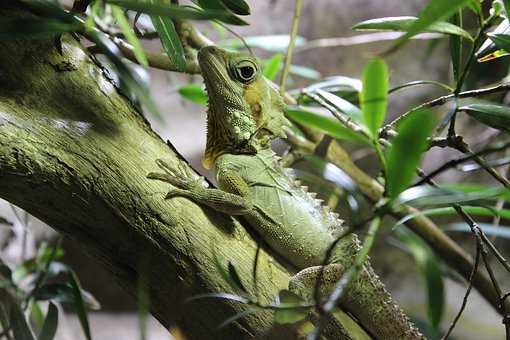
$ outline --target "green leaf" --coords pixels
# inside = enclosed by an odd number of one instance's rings
[[[321,74],[317,71],[311,68],[299,65],[290,65],[289,70],[290,73],[304,78],[312,79],[316,80],[321,78]]]
[[[38,336],[38,340],[53,340],[55,336],[57,328],[58,322],[58,310],[56,306],[50,301],[48,308],[48,312],[41,331]]]
[[[335,138],[343,140],[347,140],[352,142],[367,145],[371,143],[362,135],[353,131],[350,129],[345,127],[337,121],[331,118],[300,108],[293,108],[287,107],[285,111],[287,116],[292,120],[300,124],[322,131]]]
[[[486,35],[495,43],[497,47],[506,51],[506,52],[510,52],[510,35],[507,34],[489,33]]]
[[[451,35],[449,40],[449,44],[450,54],[453,69],[454,79],[457,82],[461,72],[462,62],[462,36]],[[452,24],[458,25],[462,26],[462,13],[463,12],[459,11],[453,15],[451,19]]]
[[[40,306],[38,302],[32,299],[29,303],[30,317],[30,323],[34,332],[35,333],[36,333],[40,332],[43,326],[45,318]]]
[[[344,113],[358,123],[363,123],[363,114],[361,110],[350,102],[334,94],[318,89],[314,91],[323,98],[340,111]]]
[[[454,89],[447,85],[437,81],[425,80],[420,80],[416,81],[412,81],[389,89],[388,94],[392,94],[393,93],[401,90],[402,89],[406,89],[410,87],[426,85],[434,85],[438,87],[440,87],[450,92],[454,90]]]
[[[71,272],[70,278],[70,282],[75,301],[74,302],[74,308],[77,314],[85,336],[87,340],[92,340],[91,336],[87,313],[84,301],[84,298],[82,294],[82,290],[78,279],[75,273]]]
[[[248,3],[243,0],[221,0],[224,5],[230,10],[234,13],[240,15],[249,15],[250,13],[250,8],[248,4]]]
[[[15,340],[34,340],[34,337],[31,331],[24,315],[19,305],[15,302],[12,302],[10,309],[10,323],[14,336]]]
[[[436,333],[439,331],[439,326],[443,315],[445,302],[444,295],[444,286],[441,273],[442,273],[439,261],[428,245],[420,238],[406,229],[398,229],[397,234],[400,240],[406,244],[411,252],[418,267],[426,283],[428,299],[427,298],[428,306],[427,311],[430,322]]]
[[[208,101],[208,97],[206,92],[203,87],[203,86],[195,84],[190,84],[183,86],[178,89],[178,92],[181,96],[190,101],[200,105],[207,105]]]
[[[374,59],[364,68],[362,80],[363,86],[360,95],[361,111],[362,109],[365,124],[368,130],[374,138],[377,138],[379,129],[384,121],[387,107],[388,83],[388,68],[384,60],[377,58]]]
[[[401,46],[412,37],[430,28],[433,24],[447,19],[452,15],[466,6],[470,4],[472,0],[430,0],[425,8],[420,13],[418,20],[411,24],[404,34],[388,52],[392,52]]]
[[[444,186],[440,188],[436,188],[428,186],[417,186],[406,190],[400,194],[397,200],[398,204],[411,204],[420,206],[435,205],[459,204],[469,202],[474,202],[487,199],[494,200],[501,198],[508,200],[510,199],[510,190],[505,188],[484,186],[478,187],[476,186],[472,188],[455,186]]]
[[[294,323],[302,320],[306,318],[310,310],[310,307],[302,307],[303,302],[304,302],[302,298],[288,290],[281,290],[279,293],[279,297],[280,303],[275,311],[274,318],[275,322],[279,324],[285,324]]]
[[[334,76],[332,77],[326,78],[326,80],[311,85],[305,88],[305,92],[313,92],[320,89],[330,92],[338,91],[343,89],[352,90],[357,92],[361,92],[362,86],[362,82],[358,79],[349,77],[341,76]]]
[[[422,210],[405,216],[396,222],[393,228],[395,228],[417,217],[422,216],[447,216],[456,215],[457,211],[452,207],[440,207],[442,208],[437,208]],[[496,209],[491,207],[479,206],[462,206],[463,210],[467,213],[471,215],[488,217],[492,217],[497,216],[506,219],[510,219],[510,210],[504,209]]]
[[[239,25],[248,25],[245,21],[231,14],[229,11],[208,9],[209,10],[201,10],[193,8],[169,4],[165,4],[141,2],[137,0],[106,0],[108,3],[117,5],[127,9],[148,14],[151,15],[165,17],[173,19],[205,20],[218,20],[228,24]]]
[[[510,107],[496,104],[484,103],[477,103],[464,106],[459,108],[459,111],[464,111],[470,116],[482,123],[496,129],[505,131],[510,133]]]
[[[160,38],[163,47],[171,62],[176,66],[178,71],[184,71],[186,68],[186,61],[184,49],[175,28],[174,24],[171,19],[160,16],[152,15],[151,20]],[[145,0],[153,4],[158,4],[158,0]]]
[[[52,19],[20,19],[0,18],[0,39],[14,39],[22,37],[32,37],[36,38],[57,36],[67,32],[73,32],[78,30],[83,26],[77,23],[68,23]]]
[[[260,48],[268,51],[277,52],[284,52],[287,48],[290,41],[290,35],[265,35],[263,36],[250,36],[244,38],[245,42],[248,46],[253,47]],[[220,42],[219,46],[235,49],[239,49],[245,47],[244,43],[238,39],[231,39]],[[306,41],[304,37],[297,36],[295,42],[295,47],[303,45]]]
[[[398,134],[392,141],[392,145],[389,148],[387,153],[386,186],[387,195],[390,199],[394,199],[407,188],[414,176],[416,169],[419,165],[423,154],[426,150],[428,145],[427,139],[433,130],[435,123],[435,119],[429,109],[414,112],[414,113],[406,118],[397,128]]]
[[[419,19],[411,16],[402,16],[400,17],[387,17],[368,20],[357,24],[352,28],[361,31],[389,31],[408,32]],[[453,23],[443,22],[434,22],[421,31],[426,32],[439,33],[464,37],[472,41],[473,39],[469,33]]]
[[[482,59],[487,58],[487,55],[493,54],[495,50],[497,50],[496,44],[494,42],[489,36],[478,49],[476,53],[477,58]],[[502,22],[497,25],[496,28],[492,30],[489,35],[492,34],[492,35],[499,34],[505,35],[510,33],[510,22],[505,18]]]
[[[503,0],[504,8],[508,19],[508,16],[510,16],[510,0]]]
[[[266,78],[270,80],[274,80],[280,71],[282,64],[283,58],[283,54],[279,53],[276,53],[273,57],[264,63],[263,73]]]
[[[125,15],[122,9],[118,6],[112,5],[111,7],[113,16],[117,22],[123,33],[128,42],[133,46],[133,50],[135,57],[140,64],[148,68],[148,62],[139,40],[136,36]]]

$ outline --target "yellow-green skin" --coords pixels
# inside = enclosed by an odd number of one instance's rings
[[[294,180],[280,164],[270,146],[270,140],[284,135],[283,128],[286,121],[283,114],[284,104],[277,90],[261,74],[259,64],[254,57],[236,53],[231,53],[216,47],[206,47],[201,50],[198,56],[209,97],[207,145],[203,162],[205,167],[214,167],[219,189],[205,188],[200,180],[179,180],[178,172],[161,163],[167,174],[150,174],[149,177],[167,181],[177,187],[169,192],[167,197],[182,196],[230,215],[242,215],[271,248],[301,271],[290,282],[290,289],[311,300],[316,277],[328,249],[342,228],[342,222]],[[341,301],[342,308],[355,316],[367,331],[377,339],[422,339],[423,337],[394,302],[367,262],[361,272]],[[346,269],[350,267],[360,249],[360,244],[356,236],[351,234],[340,241],[333,253],[325,277],[324,289],[331,288]]]

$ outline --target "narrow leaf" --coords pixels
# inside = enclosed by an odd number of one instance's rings
[[[224,5],[230,10],[234,13],[240,15],[249,15],[250,13],[250,8],[248,4],[248,3],[243,0],[221,0]]]
[[[360,95],[361,111],[362,109],[365,124],[371,134],[375,138],[377,138],[379,129],[384,121],[386,113],[388,89],[388,68],[386,64],[382,59],[378,58],[374,59],[364,68],[362,80],[363,86]]]
[[[398,204],[410,204],[422,206],[433,205],[459,204],[467,202],[472,202],[489,199],[494,200],[500,198],[505,198],[507,201],[510,197],[510,190],[505,188],[493,187],[475,188],[467,190],[463,190],[460,188],[447,187],[435,188],[428,186],[417,186],[406,190],[400,194],[397,200]]]
[[[148,62],[139,40],[136,36],[125,15],[122,9],[119,6],[111,5],[112,13],[123,33],[129,43],[133,46],[133,50],[135,57],[140,64],[148,68]]]
[[[452,63],[454,78],[457,83],[459,76],[461,72],[462,62],[462,36],[451,35],[449,39],[449,43],[450,55]],[[454,25],[462,26],[462,13],[463,12],[459,11],[452,16],[451,21]]]
[[[34,340],[34,337],[31,331],[24,315],[20,307],[14,300],[11,304],[10,313],[10,323],[14,336],[15,340]]]
[[[151,18],[153,24],[160,38],[163,47],[171,62],[176,66],[179,71],[184,71],[186,68],[186,61],[185,56],[184,49],[175,28],[174,24],[171,19],[160,16],[153,15]],[[152,4],[158,4],[159,0],[145,0]]]
[[[506,34],[488,33],[487,36],[495,43],[497,47],[504,50],[508,52],[510,52],[510,35]]]
[[[428,143],[427,139],[431,133],[434,126],[434,118],[429,110],[423,110],[415,112],[402,122],[397,129],[398,134],[393,140],[387,154],[386,185],[387,194],[390,199],[394,199],[407,188],[414,176],[417,167],[420,163],[423,152],[426,151]]]
[[[236,25],[248,25],[245,21],[231,14],[230,12],[222,10],[201,10],[193,8],[169,4],[165,4],[141,2],[137,0],[106,0],[108,3],[117,5],[127,9],[152,15],[176,19],[205,20],[212,20],[216,19],[225,23]]]
[[[448,19],[452,15],[466,6],[470,4],[472,0],[431,0],[421,12],[418,19],[407,29],[406,34],[399,39],[393,48],[391,48],[389,52],[393,51],[404,44],[406,42],[412,37],[427,30],[432,25],[442,20]]]
[[[206,92],[201,85],[193,84],[189,84],[184,86],[183,86],[178,89],[178,92],[181,96],[190,101],[200,105],[207,105],[208,101],[208,97]]]
[[[507,18],[508,18],[509,15],[510,17],[510,0],[503,0],[504,7]]]
[[[478,226],[482,228],[483,232],[488,235],[493,236],[501,237],[506,239],[510,239],[510,227],[506,226],[498,225],[500,226],[495,226],[491,224],[482,223],[478,223]],[[452,223],[454,224],[449,224],[445,226],[443,230],[448,231],[460,232],[464,232],[471,233],[471,228],[465,223]]]
[[[496,104],[484,103],[475,103],[459,108],[459,111],[464,111],[470,116],[482,123],[496,129],[505,131],[510,133],[510,107]]]
[[[58,322],[58,310],[56,306],[51,301],[48,306],[48,311],[41,331],[38,337],[38,340],[53,340],[55,336],[57,328]]]
[[[15,39],[21,37],[33,37],[35,38],[57,36],[66,32],[73,32],[80,29],[82,25],[75,23],[68,23],[52,19],[22,19],[0,18],[0,39]]]
[[[266,78],[270,80],[274,80],[280,71],[282,64],[283,58],[283,54],[279,53],[277,53],[264,64],[263,73]]]
[[[74,307],[83,330],[87,340],[92,340],[90,330],[87,313],[84,301],[80,284],[76,275],[74,272],[71,272],[70,279],[70,283],[72,287],[72,291],[75,299],[74,303]]]
[[[408,32],[419,19],[411,16],[403,16],[399,17],[386,17],[364,21],[355,25],[353,29],[361,31],[389,31]],[[470,40],[473,40],[470,34],[454,23],[442,22],[435,22],[421,31],[426,32],[439,33],[465,37]]]
[[[338,139],[351,141],[351,142],[368,145],[370,144],[364,136],[351,130],[351,129],[345,127],[337,121],[331,118],[300,108],[292,108],[288,107],[285,111],[287,116],[292,120],[298,123],[318,130],[324,132],[333,137]]]
[[[438,260],[434,253],[426,243],[416,235],[405,229],[399,229],[397,232],[399,239],[407,245],[426,283],[428,299],[427,298],[428,306],[427,311],[430,322],[435,331],[438,332],[444,309],[444,286],[441,272],[441,268]]]

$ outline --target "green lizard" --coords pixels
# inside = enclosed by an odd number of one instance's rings
[[[168,182],[174,186],[165,198],[184,197],[229,215],[242,215],[271,248],[301,270],[291,281],[290,288],[309,287],[308,291],[312,292],[317,274],[329,248],[338,233],[342,231],[342,221],[325,207],[293,179],[280,164],[270,145],[272,139],[284,136],[284,103],[276,88],[261,75],[260,63],[254,57],[236,53],[231,53],[216,47],[209,46],[201,49],[198,57],[209,98],[207,122],[207,143],[203,163],[206,168],[214,168],[219,189],[204,187],[202,178],[193,178],[192,173],[173,168],[162,161],[156,162],[166,173],[151,173],[147,177]],[[365,263],[361,273],[340,302],[343,309],[353,314],[370,334],[379,339],[419,339],[424,338],[393,301],[369,264]],[[333,284],[352,263],[360,249],[360,243],[355,235],[351,234],[341,240],[334,250],[327,273],[327,281]]]

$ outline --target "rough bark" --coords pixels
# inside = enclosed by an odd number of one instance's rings
[[[153,160],[160,158],[170,163],[180,162],[179,157],[151,128],[147,122],[114,87],[103,70],[83,52],[78,42],[69,36],[63,36],[61,48],[52,40],[32,40],[0,41],[0,196],[24,209],[82,245],[89,253],[98,258],[125,288],[134,294],[138,279],[142,276],[149,282],[152,314],[167,328],[177,324],[189,339],[292,338],[298,336],[291,327],[273,326],[272,312],[266,311],[245,317],[220,330],[215,330],[225,319],[247,308],[242,305],[221,300],[206,299],[187,303],[189,297],[209,292],[228,292],[232,291],[216,269],[217,260],[225,267],[229,261],[237,268],[245,286],[253,292],[252,270],[257,244],[239,222],[181,198],[162,200],[169,186],[145,178],[146,174],[157,169]],[[279,289],[287,288],[290,272],[262,249],[259,260],[257,294],[262,302],[272,302]],[[338,338],[339,333],[332,332],[331,337]],[[354,326],[353,332],[363,332]]]

